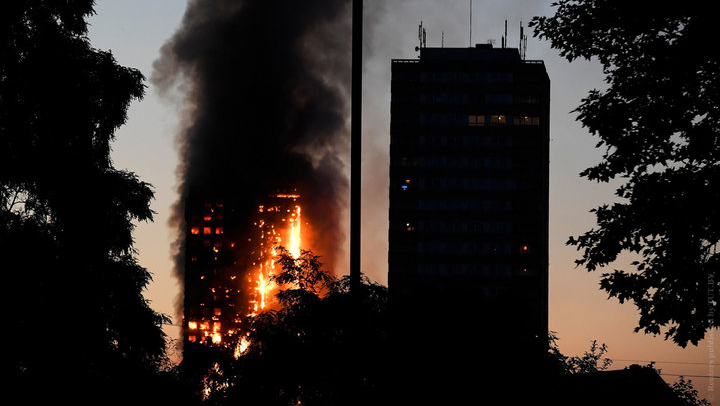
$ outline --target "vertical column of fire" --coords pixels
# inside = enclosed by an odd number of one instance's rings
[[[275,305],[273,295],[278,288],[272,281],[272,276],[278,272],[275,261],[278,254],[277,248],[283,245],[294,258],[300,257],[301,235],[301,207],[298,202],[300,195],[294,194],[278,194],[270,197],[271,204],[258,206],[258,219],[254,224],[257,229],[257,240],[250,244],[254,246],[251,251],[255,257],[252,267],[247,274],[252,291],[250,292],[249,315],[253,316]]]
[[[257,232],[255,240],[250,239],[251,251],[254,259],[247,273],[249,288],[248,317],[254,317],[263,311],[277,307],[274,295],[279,287],[273,282],[272,278],[279,270],[275,260],[278,254],[278,246],[284,246],[293,258],[299,258],[302,241],[302,210],[298,200],[301,196],[297,194],[278,194],[270,196],[268,204],[258,205],[258,217],[254,225]],[[245,351],[249,343],[245,335],[238,343],[235,353],[237,357]]]

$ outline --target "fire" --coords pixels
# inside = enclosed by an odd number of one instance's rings
[[[277,254],[276,247],[285,245],[290,255],[295,259],[299,258],[302,244],[301,207],[297,201],[301,195],[295,194],[278,194],[271,196],[276,205],[268,204],[258,206],[258,214],[260,218],[255,224],[258,229],[259,237],[255,243],[255,250],[256,260],[254,264],[254,269],[248,273],[255,276],[253,281],[254,290],[250,304],[251,309],[250,316],[253,316],[275,305],[273,294],[278,286],[272,282],[272,276],[278,272],[275,261]]]
[[[250,345],[248,333],[251,323],[246,323],[244,316],[252,318],[265,311],[280,308],[275,296],[279,288],[272,277],[281,271],[280,266],[276,261],[278,253],[277,247],[283,246],[294,259],[300,258],[303,242],[302,211],[299,201],[300,194],[276,194],[268,197],[267,201],[257,207],[256,219],[253,225],[254,230],[247,240],[251,263],[246,269],[233,267],[227,276],[231,286],[211,286],[209,290],[213,298],[213,305],[208,307],[204,301],[199,304],[200,308],[207,307],[204,315],[187,320],[188,341],[211,344],[233,349],[236,357],[243,355]],[[205,208],[210,208],[211,213],[197,219],[203,223],[190,226],[188,231],[192,238],[202,238],[203,246],[213,264],[221,259],[228,249],[236,249],[237,240],[231,241],[224,236],[235,234],[220,221],[223,217],[223,213],[214,211],[213,205],[206,203]],[[246,306],[233,300],[231,306],[226,308],[220,303],[214,303],[222,297],[229,298],[234,291],[247,298]],[[197,264],[203,261],[202,257],[192,252],[189,256],[189,261]],[[206,281],[206,275],[200,274],[198,279]],[[236,304],[242,306],[235,309]]]
[[[301,209],[299,205],[297,205],[294,212],[290,220],[290,237],[289,246],[288,250],[292,256],[296,259],[300,256],[301,232]]]

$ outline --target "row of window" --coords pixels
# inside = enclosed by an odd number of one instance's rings
[[[510,105],[514,103],[519,104],[534,104],[539,103],[539,97],[535,95],[524,94],[520,95],[514,95],[511,93],[488,93],[476,95],[467,93],[421,93],[419,96],[420,103],[439,104],[460,104],[465,105],[470,104],[481,103],[495,105]],[[407,95],[395,95],[394,93],[392,102],[403,101],[411,102],[413,96]]]
[[[471,147],[475,146],[496,147],[513,147],[513,140],[512,136],[464,135],[422,135],[417,139],[420,146],[458,146]]]
[[[496,254],[500,255],[505,254],[511,254],[512,249],[510,244],[498,243],[470,242],[464,242],[425,241],[417,243],[417,252],[421,254]]]
[[[445,71],[439,72],[420,72],[420,83],[455,83],[478,84],[495,84],[499,83],[508,84],[513,83],[513,72],[449,72]]]
[[[462,72],[430,71],[420,73],[419,79],[421,83],[440,83],[485,84],[500,84],[523,83],[541,83],[544,79],[544,75],[536,73],[526,72],[515,73],[511,72]],[[393,80],[399,81],[411,79],[412,75],[393,74]]]
[[[204,226],[205,227],[193,226],[189,228],[192,235],[198,235],[202,233],[204,235],[211,235],[213,234],[218,235],[222,235],[224,232],[224,228],[220,226],[216,227]]]
[[[435,221],[428,221],[408,222],[404,223],[402,228],[408,231],[417,231],[444,232],[461,233],[466,232],[473,233],[504,234],[512,232],[512,226],[510,222],[490,221],[443,221],[437,220]]]
[[[418,204],[418,209],[425,211],[485,211],[508,212],[512,211],[512,202],[508,200],[491,200],[469,199],[419,199]]]
[[[422,275],[435,275],[458,276],[478,275],[485,276],[495,276],[505,277],[513,275],[513,267],[508,264],[477,264],[457,263],[453,264],[441,263],[422,263],[417,264],[415,272]]]
[[[539,126],[541,121],[539,117],[535,116],[521,115],[489,115],[473,114],[469,115],[457,114],[424,114],[419,116],[418,121],[420,125],[458,125],[475,127],[484,126]]]
[[[422,177],[416,182],[420,189],[460,190],[485,191],[508,191],[517,189],[517,181],[509,179],[489,179],[467,178],[437,177]],[[406,182],[407,187],[411,185]]]
[[[463,254],[480,255],[509,255],[514,252],[520,254],[530,254],[532,251],[528,245],[522,245],[513,249],[512,245],[508,243],[493,243],[473,241],[450,242],[442,241],[422,241],[415,243],[394,243],[391,247],[392,251],[398,253],[413,253],[424,254],[447,255],[459,255]]]
[[[512,158],[508,157],[456,157],[434,156],[432,157],[419,157],[417,166],[421,167],[436,168],[506,168],[504,169],[512,168]],[[407,166],[406,158],[401,159],[401,166]]]

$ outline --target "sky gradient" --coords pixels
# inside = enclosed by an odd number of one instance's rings
[[[674,374],[709,375],[711,350],[720,350],[720,344],[712,337],[683,350],[662,337],[633,332],[639,315],[632,303],[622,305],[599,290],[600,272],[590,273],[575,267],[576,250],[565,245],[569,236],[581,234],[594,226],[594,217],[588,210],[613,200],[614,185],[598,184],[579,177],[578,172],[599,161],[601,154],[594,147],[597,140],[578,124],[572,111],[590,89],[604,87],[602,72],[598,63],[591,61],[566,62],[545,42],[534,39],[526,24],[534,15],[551,15],[550,1],[524,0],[501,1],[475,0],[473,4],[472,43],[485,43],[491,39],[499,46],[506,19],[508,23],[508,47],[517,47],[521,21],[528,35],[527,59],[544,59],[551,82],[549,329],[558,333],[560,350],[567,355],[578,355],[589,349],[592,339],[609,346],[608,356],[615,360],[610,369],[620,369],[632,363],[646,364],[653,359],[671,383],[678,378]],[[417,27],[421,20],[427,31],[427,46],[440,46],[443,37],[445,47],[467,47],[470,43],[469,0],[366,0],[363,124],[363,272],[380,283],[387,283],[387,211],[390,92],[390,59],[417,57]],[[140,263],[152,273],[154,279],[145,294],[154,309],[171,316],[175,324],[180,324],[175,305],[181,290],[173,271],[175,230],[167,224],[176,198],[176,170],[179,160],[174,140],[182,122],[182,108],[172,96],[161,98],[148,79],[146,97],[130,107],[128,123],[118,131],[112,154],[116,167],[136,172],[142,180],[153,185],[156,195],[151,207],[156,213],[154,223],[139,223],[134,233]],[[186,6],[186,0],[98,0],[95,14],[90,20],[90,39],[94,47],[112,51],[120,64],[138,69],[149,79],[161,47],[178,28]],[[702,396],[720,397],[708,392],[709,378],[690,377]],[[167,326],[170,337],[179,338],[179,327]],[[714,399],[713,404],[720,405],[720,399]]]

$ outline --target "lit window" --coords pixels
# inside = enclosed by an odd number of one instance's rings
[[[195,235],[199,234],[200,230],[200,228],[198,227],[191,227],[190,232],[191,230],[191,234]]]
[[[469,115],[468,118],[468,125],[471,126],[484,126],[485,124],[485,116],[483,115]]]
[[[408,188],[408,186],[406,185],[402,185],[401,188],[403,190],[407,190]]]
[[[212,216],[210,215],[205,215],[203,218],[204,221],[210,221],[212,220]]]
[[[191,256],[191,262],[196,262],[198,260],[198,256]]]
[[[203,227],[203,234],[208,235],[212,233],[212,228],[210,227]]]
[[[490,124],[495,126],[499,125],[503,125],[507,124],[507,116],[505,115],[491,115],[490,118]]]
[[[196,342],[197,338],[196,336],[192,335],[190,336],[188,336],[188,341],[191,342]]]
[[[188,322],[188,328],[191,330],[196,330],[198,327],[197,322],[193,321],[189,321],[191,322]]]

